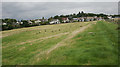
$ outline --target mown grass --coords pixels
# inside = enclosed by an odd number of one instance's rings
[[[45,57],[39,56],[42,57],[42,60],[35,64],[40,64],[57,65],[117,65],[118,63],[118,33],[116,29],[117,25],[112,23],[109,23],[101,21],[102,22],[97,22],[97,24],[92,26],[92,27],[86,30],[86,31],[79,34],[75,37],[70,40],[66,41],[67,45],[59,48],[55,50],[50,54],[48,54],[50,55]],[[48,59],[45,58],[48,57]],[[90,33],[91,32],[93,33]]]
[[[19,29],[12,30],[8,31],[4,31],[2,32],[3,38],[2,37],[3,43],[2,41],[4,47],[6,45],[7,46],[13,44],[13,45],[17,43],[20,43],[26,41],[37,39],[43,37],[45,37],[57,34],[61,33],[70,32],[74,31],[75,30],[81,26],[83,26],[87,24],[85,23],[71,23],[67,24],[63,24],[53,25],[40,26],[27,28]],[[60,28],[60,32],[59,30]],[[46,29],[46,33],[45,31]],[[42,33],[39,33],[40,32]],[[9,36],[6,36],[7,35]],[[4,37],[5,36],[7,37]]]
[[[35,57],[35,56],[39,54],[43,51],[48,49],[49,48],[50,48],[55,45],[62,40],[67,36],[67,34],[53,37],[51,38],[36,40],[37,39],[46,37],[56,35],[62,33],[64,33],[69,32],[69,33],[75,30],[81,26],[84,26],[90,23],[67,23],[69,24],[65,24],[51,25],[41,26],[26,28],[20,29],[16,29],[8,31],[4,31],[2,32],[3,36],[2,41],[2,47],[3,51],[2,52],[3,56],[2,59],[3,57],[2,64],[5,65],[11,65],[26,64],[30,64],[33,62],[31,61],[36,61]],[[20,44],[24,42],[26,42],[28,43]],[[35,59],[35,60],[31,60],[31,59]],[[7,35],[9,36],[4,36]],[[35,40],[37,41],[32,41]],[[30,41],[32,42],[29,42]]]
[[[102,21],[100,21],[95,24],[89,23],[75,23],[63,24],[53,25],[34,27],[22,29],[18,29],[13,31],[6,31],[2,34],[6,34],[5,35],[10,33],[11,35],[4,37],[3,38],[3,60],[2,64],[5,65],[111,65],[116,65],[118,62],[118,30],[116,30],[117,26],[116,24],[106,22]],[[51,48],[63,40],[68,37],[68,34],[63,35],[50,38],[43,40],[39,40],[32,42],[29,43],[29,42],[22,45],[19,45],[19,43],[32,40],[31,41],[36,39],[53,35],[61,33],[69,32],[70,33],[79,28],[87,25],[88,24],[92,24],[91,27],[90,27],[83,32],[80,33],[71,39],[69,39],[65,41],[65,45],[57,48],[48,54],[44,53],[45,54],[39,54],[42,52]],[[39,32],[39,31],[43,31],[42,32],[38,34],[35,34]],[[46,29],[47,32],[44,31]],[[50,32],[53,31],[55,32]],[[60,32],[59,30],[60,28]]]

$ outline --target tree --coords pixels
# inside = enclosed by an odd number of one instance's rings
[[[80,12],[76,15],[79,17],[81,17],[81,13]]]
[[[23,26],[24,27],[28,27],[29,25],[27,20],[21,20],[23,23],[22,27]]]
[[[77,16],[74,12],[73,17],[73,18],[77,18]]]
[[[81,11],[81,17],[85,17],[85,15],[83,11]]]
[[[59,19],[59,16],[57,15],[53,17],[55,18],[53,19]]]
[[[41,18],[44,19],[44,17]]]
[[[83,10],[82,12],[81,10],[81,14],[84,14]]]
[[[52,21],[53,17],[50,17],[48,20],[49,22]]]

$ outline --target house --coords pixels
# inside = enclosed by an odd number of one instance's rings
[[[22,23],[24,22],[17,21],[17,22],[13,24],[17,25],[24,24]]]
[[[36,20],[35,21],[36,24],[41,22],[42,21],[38,19]]]
[[[23,22],[20,22],[20,24],[23,24]]]
[[[35,20],[35,23],[33,24],[37,25],[41,25],[41,22],[43,22],[39,19]]]
[[[13,25],[19,25],[19,22],[12,22]]]
[[[16,24],[17,25],[19,25],[21,23],[17,21]]]
[[[60,21],[58,19],[54,19],[50,22],[48,23],[52,24],[60,24]]]
[[[73,21],[76,22],[84,22],[85,21],[85,17],[80,17],[78,18],[73,18]]]
[[[97,18],[97,16],[94,16],[94,18]]]
[[[39,19],[39,21],[43,22],[47,22],[49,20],[47,19]]]
[[[95,20],[104,20],[102,19],[104,18],[100,17],[95,16],[94,19]]]
[[[113,20],[118,22],[119,20],[120,22],[120,17],[115,17],[111,19],[113,19]]]
[[[98,17],[98,20],[102,20],[102,17]]]
[[[67,23],[71,21],[67,18],[62,18],[62,22]]]
[[[98,20],[98,17],[96,16],[94,16],[94,20]]]
[[[112,16],[107,16],[108,19],[112,19]]]
[[[7,25],[7,23],[2,23],[2,25]]]
[[[114,18],[112,19],[119,19],[120,21],[120,17],[116,17]]]
[[[73,22],[79,22],[80,20],[80,18],[73,18]]]
[[[28,22],[28,24],[32,25],[33,23],[33,21],[32,23],[29,19]]]
[[[94,17],[86,17],[86,21],[93,21],[94,19]]]
[[[81,22],[84,22],[85,21],[85,17],[81,17]]]

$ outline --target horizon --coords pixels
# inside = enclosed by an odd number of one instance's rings
[[[94,2],[96,3],[90,2],[72,2],[74,3],[69,2],[65,3],[67,2],[41,2],[37,3],[33,2],[34,3],[30,2],[3,2],[2,7],[2,11],[3,11],[2,15],[2,19],[7,18],[13,18],[19,20],[26,20],[35,19],[39,19],[43,17],[47,18],[47,19],[54,16],[59,15],[64,15],[75,14],[73,13],[77,14],[80,10],[80,12],[83,11],[86,13],[102,14],[101,13],[108,15],[118,15],[118,7],[117,9],[118,5],[117,2],[102,2],[104,3],[98,2]]]
[[[16,19],[17,20],[19,21],[24,20],[33,20],[38,19],[42,19],[42,16],[41,18],[29,19],[22,19],[20,20]],[[1,18],[4,19],[14,19],[16,18]],[[103,14],[105,13],[92,13],[95,14]],[[49,19],[50,17],[47,18],[43,16],[45,19]],[[77,13],[70,13],[73,14],[79,14]],[[56,16],[55,14],[54,16],[50,16],[52,17]],[[70,15],[71,14],[66,14],[66,15]],[[119,15],[117,14],[113,14],[114,15]],[[104,14],[106,15],[108,15],[108,14]],[[84,10],[83,12],[85,13]],[[79,12],[81,12],[80,10]],[[60,14],[62,15],[64,14]],[[65,17],[65,13],[64,15]],[[60,16],[59,14],[58,16]],[[87,14],[88,14],[88,13],[87,12]],[[112,14],[111,14],[111,15],[112,15]]]

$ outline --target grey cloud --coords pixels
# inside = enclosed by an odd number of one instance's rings
[[[118,2],[120,0],[2,0],[2,2]]]
[[[0,1],[0,18],[2,18],[2,3]]]
[[[2,6],[2,10],[3,14],[2,16],[3,18],[10,17],[8,18],[23,19],[34,19],[44,17],[42,16],[49,18],[47,17],[58,15],[65,14],[78,13],[78,12],[83,10],[84,11],[88,13],[90,12],[94,13],[98,13],[113,14],[117,14],[118,12],[118,3],[116,2],[3,2]]]

